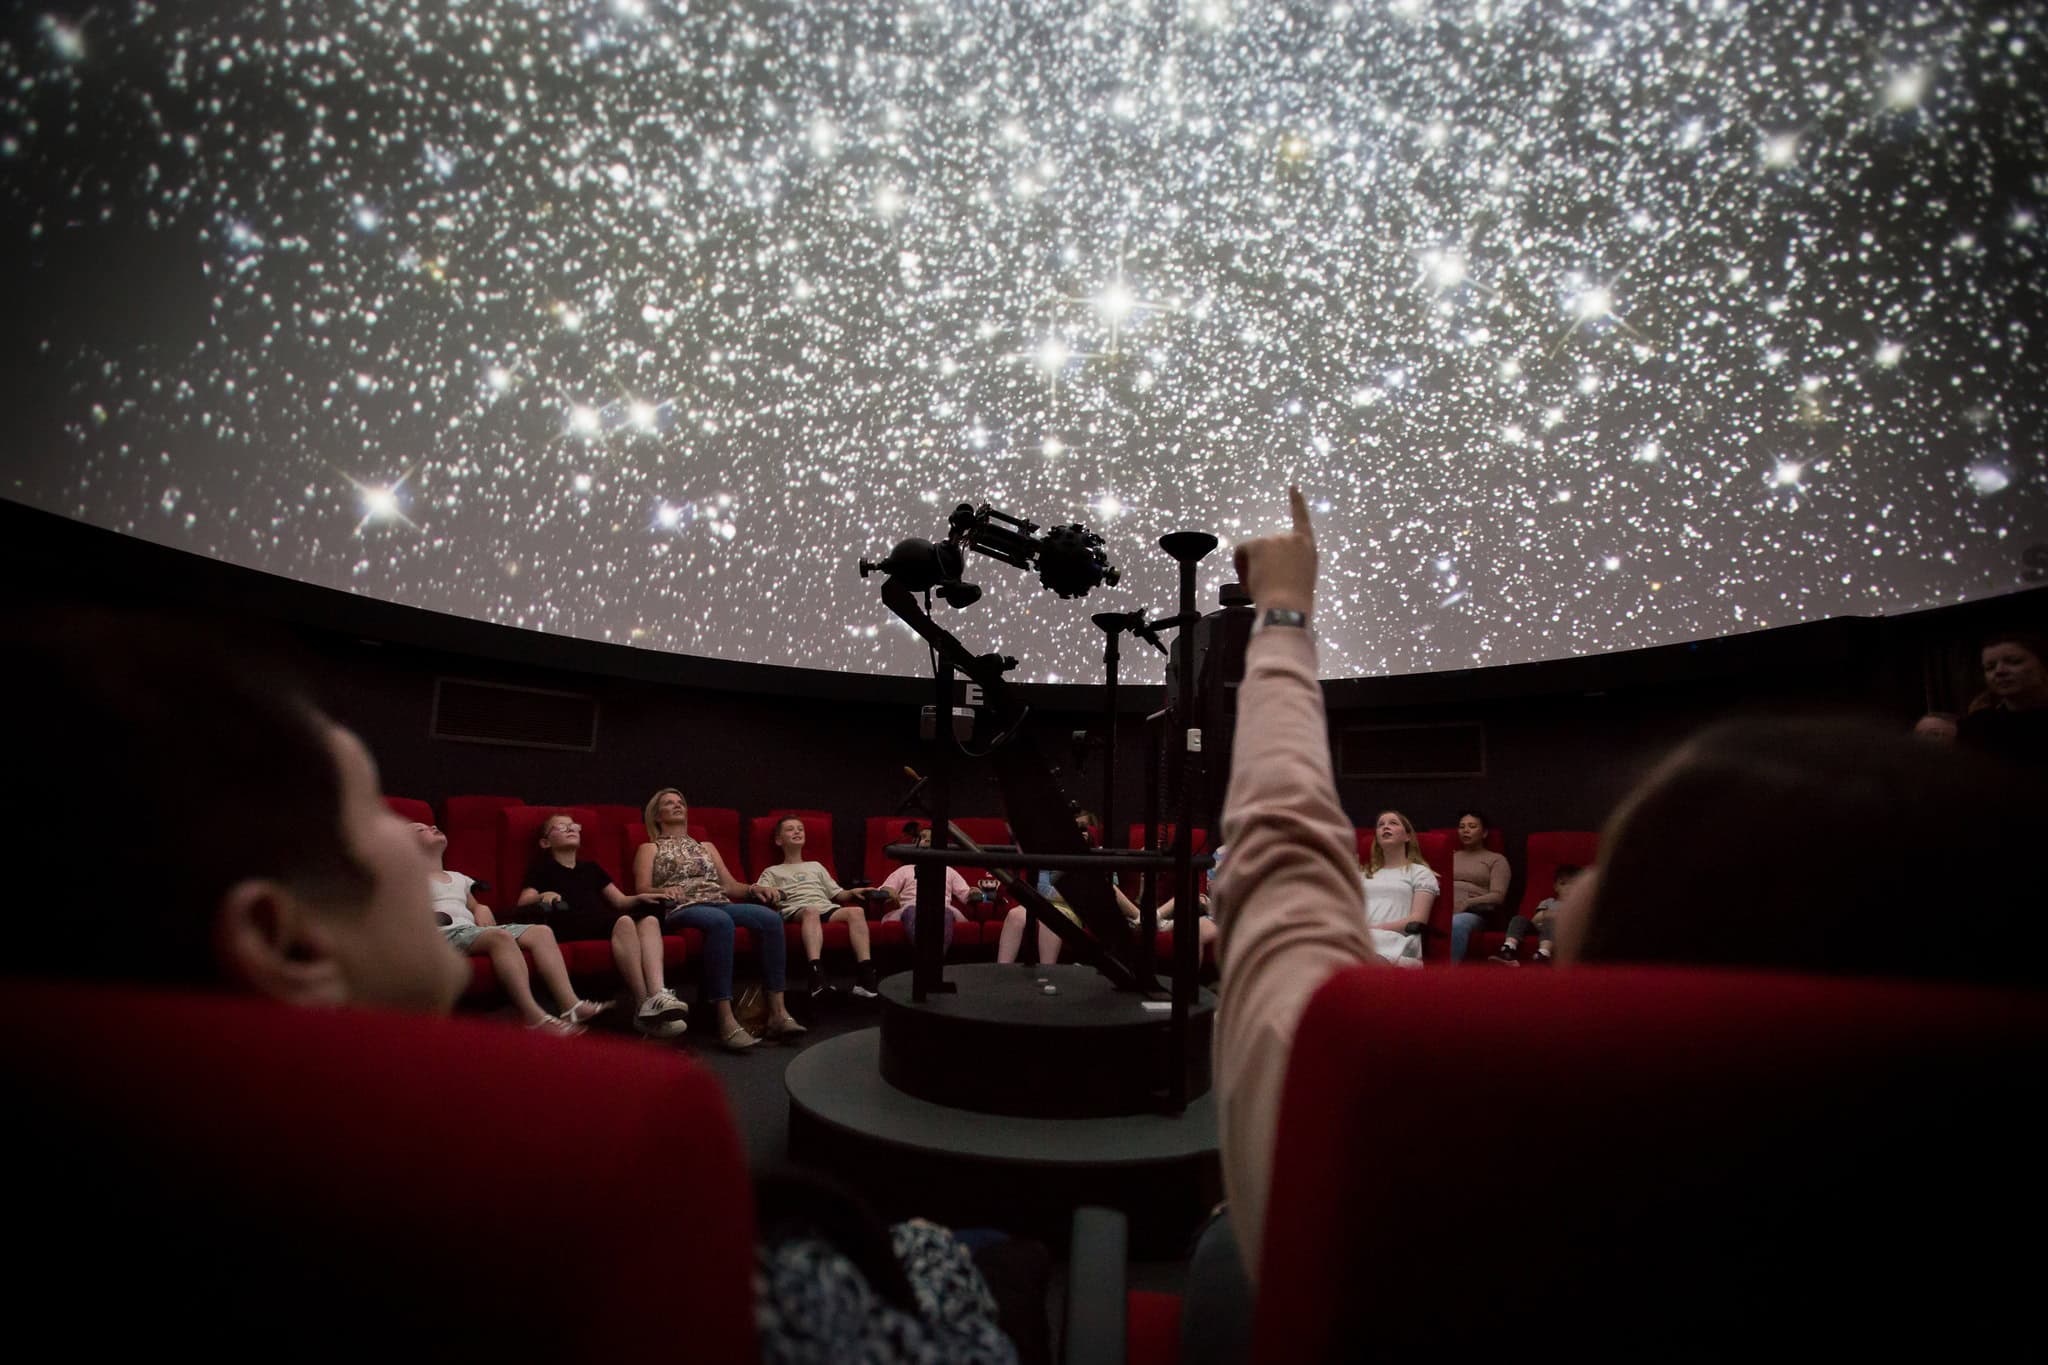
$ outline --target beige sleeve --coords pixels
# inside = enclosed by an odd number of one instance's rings
[[[1322,694],[1316,678],[1314,643],[1305,630],[1279,628],[1259,631],[1251,642],[1239,703],[1235,756],[1222,823],[1230,858],[1217,880],[1216,913],[1221,933],[1222,988],[1216,1045],[1220,1138],[1225,1184],[1247,1273],[1256,1283],[1272,1157],[1290,1046],[1300,1016],[1312,994],[1332,973],[1360,962],[1376,962],[1362,913],[1354,835],[1335,790]]]

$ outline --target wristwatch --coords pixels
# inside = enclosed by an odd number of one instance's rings
[[[1270,608],[1263,613],[1259,623],[1261,628],[1288,627],[1307,629],[1309,625],[1309,619],[1307,613],[1297,610],[1285,608]]]

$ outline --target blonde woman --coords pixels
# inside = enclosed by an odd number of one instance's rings
[[[688,832],[688,805],[682,793],[673,787],[658,790],[645,805],[642,818],[649,838],[635,853],[633,879],[637,890],[666,898],[664,925],[672,931],[690,927],[703,934],[704,954],[702,978],[704,993],[716,1008],[721,1042],[730,1049],[742,1050],[759,1041],[737,1022],[732,1006],[735,925],[750,928],[758,945],[770,1009],[764,1036],[774,1039],[793,1038],[807,1030],[788,1014],[785,1002],[786,946],[781,916],[770,907],[780,897],[773,889],[742,883],[731,875],[716,848],[693,839]]]
[[[1363,874],[1365,916],[1375,952],[1396,966],[1421,967],[1424,931],[1440,887],[1438,879],[1424,860],[1412,822],[1400,811],[1383,811],[1376,819],[1372,846]]]

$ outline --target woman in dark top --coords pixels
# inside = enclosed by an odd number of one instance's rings
[[[523,912],[536,913],[552,928],[558,941],[611,941],[614,961],[635,1002],[635,1030],[649,1036],[672,1039],[686,1030],[687,1005],[665,986],[660,912],[668,906],[668,898],[659,894],[631,895],[621,890],[598,863],[580,861],[581,827],[570,815],[558,813],[544,821],[538,842],[541,852],[529,866],[517,903]]]

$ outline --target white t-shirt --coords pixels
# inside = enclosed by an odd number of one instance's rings
[[[1441,886],[1434,872],[1424,863],[1412,862],[1402,867],[1383,867],[1369,878],[1361,874],[1365,915],[1376,951],[1383,957],[1400,966],[1421,966],[1423,938],[1400,933],[1398,928],[1410,918],[1414,893],[1418,891],[1438,894]]]
[[[477,922],[467,903],[475,880],[458,872],[447,872],[445,882],[431,875],[428,880],[434,911],[450,916],[452,925],[443,927],[472,926]]]

